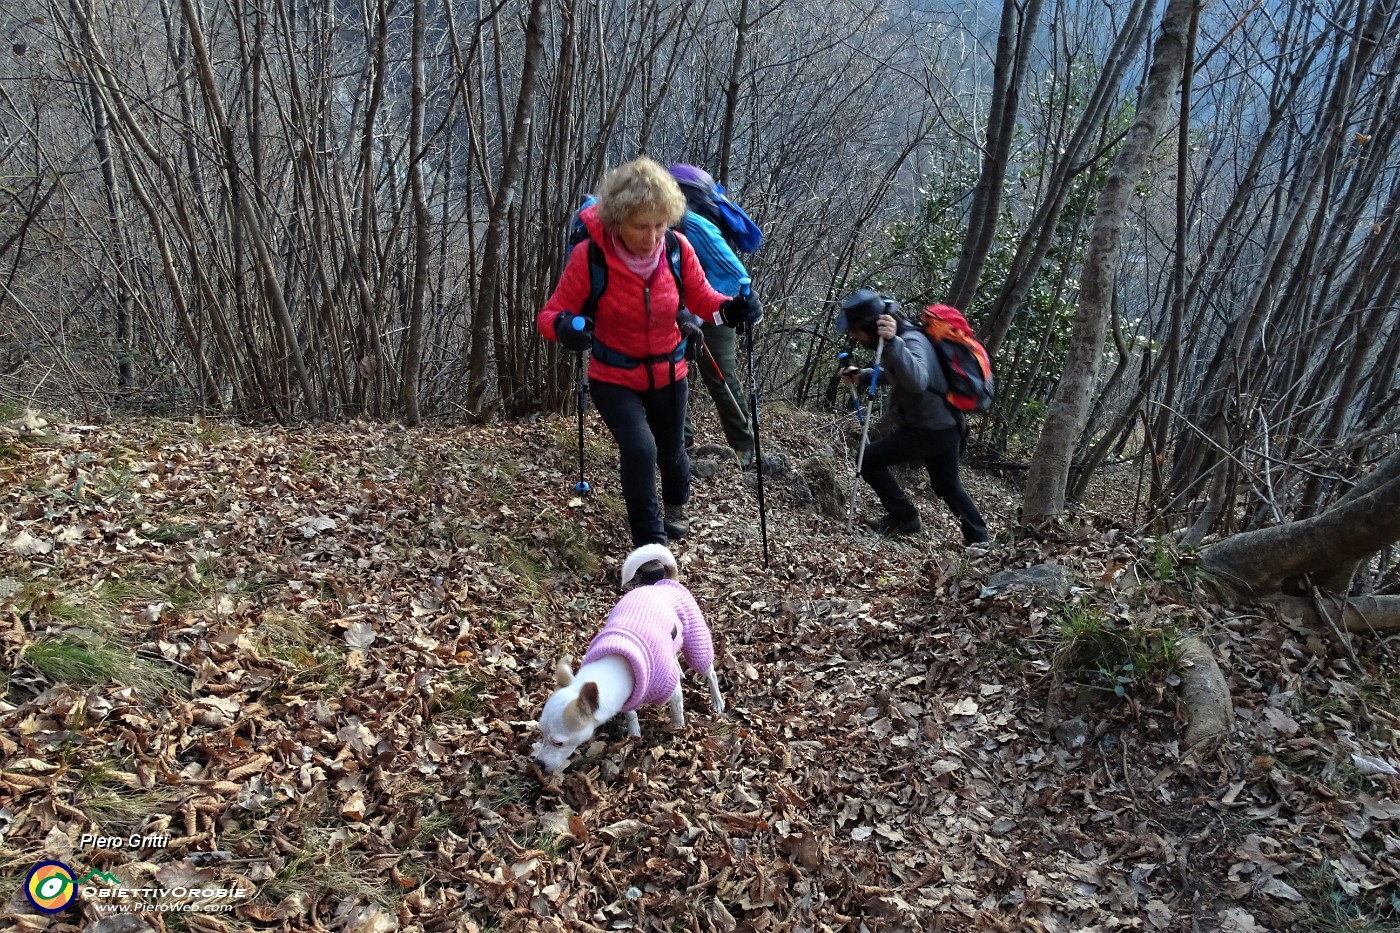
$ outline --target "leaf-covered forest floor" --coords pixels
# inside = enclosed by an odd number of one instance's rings
[[[964,554],[947,511],[909,474],[928,529],[921,539],[885,540],[819,513],[807,500],[822,488],[774,473],[765,483],[772,566],[762,567],[756,496],[731,461],[695,485],[691,537],[676,547],[684,576],[714,628],[726,714],[710,714],[702,682],[687,676],[687,728],[668,732],[664,708],[642,710],[641,740],[612,723],[555,779],[543,783],[528,758],[555,656],[580,653],[618,595],[618,566],[627,549],[613,448],[593,416],[586,449],[591,495],[576,497],[575,422],[567,417],[468,429],[355,423],[295,431],[159,420],[0,433],[0,688],[0,915],[13,929],[188,930],[900,930],[1113,931],[1396,930],[1400,909],[1400,780],[1383,772],[1400,760],[1400,691],[1395,640],[1357,639],[1358,668],[1330,634],[1206,601],[1190,563],[1133,530],[1133,475],[1086,504],[1099,513],[1049,537],[1010,539],[1018,493],[992,477],[964,474],[999,540],[987,554]],[[44,858],[107,873],[129,887],[244,887],[255,892],[229,913],[149,912],[101,920],[93,898],[51,917],[32,910],[23,894],[28,870]],[[1209,638],[1230,681],[1237,717],[1228,742],[1187,755],[1170,647],[1185,632]],[[775,410],[765,417],[765,450],[809,471],[813,454],[834,453],[838,483],[848,489],[853,425]],[[1048,562],[1071,572],[1068,594],[987,587],[993,573]],[[164,847],[95,848],[82,834],[164,841]],[[862,489],[857,514],[871,514],[874,497]]]

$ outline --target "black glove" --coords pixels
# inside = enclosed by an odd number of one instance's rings
[[[583,316],[562,312],[556,316],[554,326],[556,338],[564,348],[573,351],[585,351],[591,348],[593,340],[593,323]]]
[[[703,320],[698,316],[683,308],[677,315],[676,322],[682,336],[688,339],[698,341],[703,339]]]
[[[677,325],[682,337],[686,342],[685,358],[690,361],[694,360],[703,341],[702,319],[683,308],[678,313],[676,319]]]
[[[719,307],[721,319],[725,325],[736,329],[755,326],[762,321],[762,308],[757,298],[751,294],[735,296],[726,300]]]
[[[859,368],[852,366],[842,370],[840,375],[843,380],[860,389],[868,389],[874,371],[870,368]]]

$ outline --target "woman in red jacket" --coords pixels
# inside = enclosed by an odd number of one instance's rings
[[[596,406],[619,447],[622,488],[634,547],[682,538],[688,530],[684,510],[690,496],[690,468],[682,440],[687,399],[686,339],[697,339],[703,320],[732,327],[755,324],[762,318],[759,303],[749,295],[727,298],[710,287],[694,252],[684,236],[667,230],[684,215],[687,202],[667,170],[649,158],[640,158],[610,171],[603,180],[596,203],[579,214],[589,236],[572,249],[557,287],[537,317],[539,333],[571,350],[591,352],[588,368],[589,388]],[[595,275],[590,262],[606,275],[606,284],[591,315],[585,315]],[[661,505],[656,496],[656,470],[661,472]]]

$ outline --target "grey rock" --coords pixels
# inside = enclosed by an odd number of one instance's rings
[[[721,470],[721,466],[717,461],[710,459],[702,459],[692,458],[690,462],[690,470],[692,478],[707,479],[713,478],[719,474]]]
[[[1068,596],[1071,588],[1072,581],[1069,571],[1061,565],[1042,564],[1031,567],[1007,570],[996,573],[989,578],[980,595],[984,598],[1015,590],[1047,592],[1062,597]]]
[[[798,470],[800,475],[805,478],[818,511],[827,516],[836,519],[843,519],[847,515],[848,491],[842,483],[842,479],[831,457],[825,456],[814,456],[801,461]]]
[[[1055,729],[1056,742],[1067,751],[1076,751],[1085,745],[1089,736],[1089,725],[1081,718],[1075,717],[1058,724]]]
[[[735,459],[735,453],[731,448],[717,444],[708,443],[695,446],[690,452],[690,456],[694,459],[709,459],[722,461]]]

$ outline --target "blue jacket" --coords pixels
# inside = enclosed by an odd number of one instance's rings
[[[749,277],[749,272],[725,240],[719,229],[711,222],[693,211],[687,210],[678,228],[690,243],[698,258],[710,285],[716,291],[727,296],[735,296],[740,292],[740,277]]]

